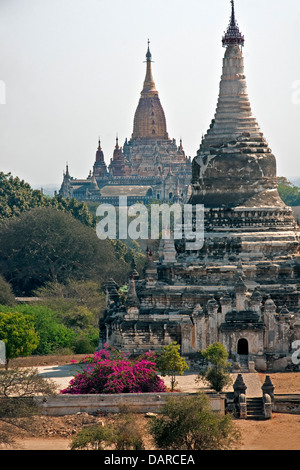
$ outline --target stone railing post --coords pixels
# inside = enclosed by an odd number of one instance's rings
[[[247,387],[245,384],[243,379],[242,374],[238,374],[237,378],[234,384],[233,383],[234,395],[235,401],[238,402],[240,394],[244,394],[245,396]]]
[[[268,395],[269,395],[273,403],[274,397],[274,392],[275,388],[273,384],[269,375],[267,375],[264,383],[262,387],[263,396]]]
[[[246,395],[244,394],[240,394],[239,399],[239,415],[240,419],[247,419],[247,412]]]
[[[245,384],[243,379],[242,374],[238,374],[237,378],[234,384],[233,383],[234,394],[234,398],[235,408],[238,416],[242,419],[246,419],[247,415],[246,393],[247,386]]]
[[[265,418],[270,419],[272,416],[272,400],[269,394],[264,394],[263,398],[264,406],[264,414]]]

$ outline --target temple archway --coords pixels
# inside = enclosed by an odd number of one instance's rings
[[[241,338],[238,342],[237,349],[237,353],[240,355],[249,355],[249,347],[248,340],[244,338]]]

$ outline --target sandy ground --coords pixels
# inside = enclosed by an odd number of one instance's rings
[[[45,439],[37,438],[27,438],[17,441],[17,447],[13,450],[23,450],[21,451],[30,450],[37,450],[39,451],[44,450],[65,451],[70,450],[70,439],[60,438],[43,438]]]
[[[254,421],[236,420],[236,424],[242,435],[242,445],[240,446],[240,450],[300,450],[300,415],[273,414],[272,419],[267,421]]]
[[[265,421],[255,421],[235,420],[235,424],[240,431],[241,435],[241,442],[237,450],[296,450],[300,450],[300,415],[293,415],[275,414],[271,420]],[[70,450],[70,445],[72,436],[65,437],[55,436],[44,436],[42,431],[40,437],[33,437],[25,436],[16,440],[16,450]],[[63,418],[57,418],[55,423],[53,417],[47,419],[48,426],[53,429],[63,427]],[[136,418],[145,428],[147,419],[141,415]],[[147,450],[153,450],[153,447],[148,445]]]
[[[241,433],[242,440],[239,446],[239,450],[300,450],[300,415],[274,414],[272,420],[264,421],[234,420]],[[36,419],[41,419],[39,437],[31,437],[25,434],[16,438],[16,450],[69,450],[72,436],[83,425],[87,425],[93,418],[84,413],[77,416],[69,417],[44,417]],[[34,358],[29,364],[21,361],[13,365],[37,367],[41,375],[49,378],[57,384],[58,390],[67,386],[72,377],[78,370],[78,365],[74,364],[70,365],[70,358],[47,358],[38,360]],[[278,373],[270,375],[275,388],[275,393],[282,394],[287,393],[300,394],[300,373]],[[264,382],[266,374],[244,374],[244,379],[247,386],[247,396],[261,396],[261,386]],[[194,392],[207,388],[204,383],[195,383],[196,374],[189,373],[182,377],[178,377],[178,384],[176,388],[182,391]],[[140,414],[137,419],[142,427],[146,425],[146,418]],[[80,359],[79,355],[73,359]],[[169,380],[165,379],[167,386]]]
[[[80,371],[80,369],[85,367],[78,364],[64,364],[62,365],[37,367],[38,372],[42,377],[50,379],[57,385],[57,392],[67,387],[73,376]],[[178,376],[177,381],[176,390],[183,392],[197,392],[200,390],[208,390],[207,385],[197,378],[197,374],[191,373],[187,373],[183,376]],[[260,396],[261,394],[261,379],[257,373],[244,374],[244,380],[247,387],[247,396],[251,397]],[[163,379],[167,386],[170,387],[170,380],[168,377],[164,377]],[[233,384],[238,374],[232,374],[232,382]],[[225,391],[233,391],[233,388],[231,384]]]
[[[291,373],[273,373],[265,374],[259,373],[258,375],[262,384],[265,381],[266,375],[269,375],[275,387],[275,394],[300,394],[300,372],[295,372]]]
[[[76,365],[70,366],[70,361],[72,360],[79,361],[84,355],[75,355],[73,356],[33,356],[11,360],[10,367],[31,367],[38,368],[43,375],[53,378],[58,384],[58,386],[66,386],[71,379],[73,374],[79,368]],[[267,374],[261,373],[257,374],[262,385],[265,379],[266,375],[271,375],[270,376],[275,387],[275,393],[281,394],[284,393],[296,393],[300,394],[300,372],[296,372],[292,373],[275,373]],[[188,387],[190,391],[198,390],[199,386],[195,385],[194,378],[197,376],[193,374],[187,374],[184,379],[184,383],[182,383],[182,378],[179,377],[179,382],[181,387]],[[253,393],[251,384],[247,383],[247,395]],[[257,379],[255,379],[255,387],[259,386],[258,385]]]

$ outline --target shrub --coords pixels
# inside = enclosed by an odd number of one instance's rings
[[[94,335],[82,334],[74,341],[74,344],[73,349],[75,354],[88,354],[93,353],[93,352],[97,346],[99,341],[99,334],[96,330]]]
[[[42,378],[35,369],[13,369],[9,370],[0,370],[0,420],[1,424],[0,437],[0,446],[13,447],[17,429],[31,431],[31,433],[35,431],[32,416],[37,415],[42,413],[42,408],[38,402],[33,398],[38,395],[47,396],[55,395],[56,387],[54,383],[47,379]]]
[[[71,450],[104,450],[106,446],[110,445],[113,440],[113,436],[112,432],[108,427],[104,426],[90,426],[79,431],[79,432],[72,440],[71,446]]]
[[[61,323],[56,312],[42,305],[33,305],[21,304],[11,309],[14,313],[23,316],[30,315],[32,319],[34,328],[39,337],[39,342],[30,353],[42,355],[54,354],[63,348],[71,348],[74,337],[74,331]],[[0,308],[4,313],[9,311],[8,307],[4,307],[0,306]]]
[[[120,451],[137,450],[144,450],[144,445],[142,436],[140,432],[136,426],[136,422],[133,415],[127,412],[126,413],[126,407],[117,417],[115,422],[113,425],[114,442],[116,450]]]
[[[30,355],[34,349],[38,346],[39,341],[39,337],[35,330],[34,325],[33,317],[29,315],[24,315],[17,312],[8,312],[4,313],[0,311],[0,340],[4,341],[6,348],[6,367],[8,368],[9,359],[13,359],[19,356],[25,357]]]
[[[156,364],[146,359],[129,360],[124,356],[114,357],[117,353],[106,346],[103,350],[99,351],[92,357],[85,358],[85,369],[74,377],[67,388],[60,392],[64,394],[100,394],[141,393],[162,392],[166,391],[164,383],[157,374],[156,369]]]
[[[230,375],[230,370],[231,364],[227,362],[228,354],[223,344],[217,342],[210,346],[205,350],[201,352],[203,356],[210,364],[206,371],[200,373],[199,376],[207,383],[217,392],[221,392],[224,388],[232,383],[232,379]]]
[[[95,325],[98,321],[99,312],[105,310],[105,294],[102,290],[101,282],[85,281],[76,281],[68,279],[64,284],[56,282],[48,283],[34,292],[35,295],[40,298],[44,305],[46,305],[53,310],[60,312],[63,322],[68,326],[68,321],[72,322],[71,326],[76,325],[76,319],[69,318],[75,311],[79,321],[80,319],[80,308],[82,317],[88,316],[87,321],[90,325],[92,320]],[[92,313],[94,315],[94,319],[90,318]],[[81,326],[80,322],[77,326]]]
[[[157,361],[157,366],[163,376],[169,376],[171,380],[171,390],[173,391],[177,383],[176,380],[176,375],[182,376],[185,370],[188,370],[189,368],[185,360],[181,357],[180,352],[180,345],[177,344],[177,342],[174,342],[164,347],[162,353],[158,354]]]
[[[7,283],[5,279],[0,274],[0,304],[12,306],[15,302],[15,297],[12,288],[9,283]]]
[[[211,410],[210,402],[206,394],[200,393],[196,396],[177,399],[173,397],[168,398],[162,410],[161,416],[152,418],[149,424],[149,429],[157,447],[164,450],[229,450],[239,441],[239,434],[235,428],[232,419],[230,415],[221,416]]]
[[[144,445],[142,436],[136,426],[134,416],[129,413],[123,411],[115,417],[115,421],[104,426],[93,426],[80,430],[78,434],[73,439],[71,445],[71,450],[103,450],[109,448],[119,451],[136,450],[144,450]]]

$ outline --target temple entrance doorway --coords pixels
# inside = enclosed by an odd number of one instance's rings
[[[237,352],[239,355],[248,356],[249,354],[249,345],[247,339],[243,338],[238,341]]]
[[[241,371],[248,371],[249,365],[249,345],[247,339],[243,338],[238,341],[237,348],[237,352],[238,354]]]

